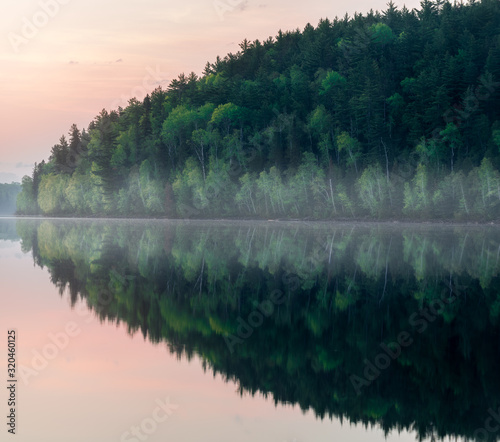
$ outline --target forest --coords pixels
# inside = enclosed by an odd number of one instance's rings
[[[500,216],[500,3],[496,0],[457,2],[423,0],[419,9],[396,8],[390,1],[386,10],[320,20],[316,27],[309,24],[301,29],[282,31],[264,41],[242,41],[239,51],[207,63],[201,76],[181,73],[166,89],[156,88],[142,100],[132,98],[124,109],[102,110],[84,130],[75,125],[51,148],[49,160],[35,164],[32,176],[24,176],[17,204],[17,214],[110,217],[314,219],[425,219],[496,221]]]
[[[16,203],[18,194],[21,192],[21,185],[18,183],[12,183],[10,184],[4,183],[0,185],[0,215],[11,215],[15,214],[16,210]]]
[[[16,223],[23,251],[31,252],[35,265],[47,269],[47,276],[70,305],[89,309],[104,323],[123,324],[131,335],[138,333],[181,358],[198,357],[206,370],[236,384],[235,391],[243,396],[261,394],[280,404],[296,404],[322,418],[336,417],[347,422],[379,426],[387,432],[406,430],[414,431],[420,440],[454,439],[479,440],[475,431],[484,425],[489,409],[498,410],[500,403],[500,360],[498,354],[500,323],[500,239],[496,226],[451,226],[401,225],[336,223],[255,223],[220,221],[214,222],[147,220],[20,220]],[[374,361],[382,343],[392,343],[403,330],[412,333],[413,343],[358,396],[351,377],[363,375],[364,360]],[[277,289],[284,297],[244,341],[228,347],[226,335],[237,335],[241,319],[250,322],[250,316]],[[414,330],[411,319],[417,313],[430,315],[429,323]],[[449,300],[443,308],[437,308],[440,299]]]

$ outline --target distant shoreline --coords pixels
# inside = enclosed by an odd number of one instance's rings
[[[117,217],[109,216],[105,217],[99,216],[92,217],[76,216],[66,216],[58,215],[54,216],[36,215],[0,215],[0,219],[25,219],[48,220],[101,220],[124,221],[169,221],[192,222],[229,222],[236,223],[240,222],[247,223],[287,223],[306,224],[310,223],[319,224],[355,224],[359,225],[366,224],[407,225],[474,226],[500,226],[500,220],[480,221],[440,220],[426,219],[428,220],[400,219],[389,219],[357,218],[317,219],[295,219],[280,218],[276,219],[254,218],[177,218],[155,217]]]

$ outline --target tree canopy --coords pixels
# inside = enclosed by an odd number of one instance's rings
[[[181,74],[164,90],[158,87],[142,100],[132,99],[124,109],[102,110],[84,131],[75,126],[53,146],[49,161],[36,167],[30,181],[25,179],[18,209],[20,213],[108,216],[281,217],[294,218],[401,217],[479,219],[494,219],[500,217],[500,3],[495,0],[471,1],[467,4],[425,0],[417,10],[399,9],[390,3],[385,11],[322,20],[314,27],[308,23],[303,30],[281,31],[264,41],[243,41],[239,51],[207,64],[202,76]],[[304,168],[318,167],[313,180],[304,179]]]

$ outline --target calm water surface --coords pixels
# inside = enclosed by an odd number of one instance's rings
[[[250,441],[279,442],[443,439],[498,440],[500,430],[500,316],[500,230],[496,227],[371,224],[284,223],[82,220],[0,219],[0,265],[2,281],[0,320],[3,339],[7,342],[7,329],[18,330],[18,434],[11,438],[4,423],[1,440],[29,441]],[[7,372],[6,350],[0,356],[2,371]],[[7,394],[1,393],[2,409],[7,411]]]

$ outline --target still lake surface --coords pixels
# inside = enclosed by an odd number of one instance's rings
[[[498,440],[500,435],[500,242],[500,228],[492,226],[195,221],[0,219],[0,264],[2,283],[0,319],[3,339],[7,342],[7,328],[18,330],[18,434],[12,441],[215,441],[307,442],[312,441],[405,441],[441,439]],[[0,355],[2,371],[7,372],[6,351]],[[2,410],[6,410],[6,394],[2,392]]]

